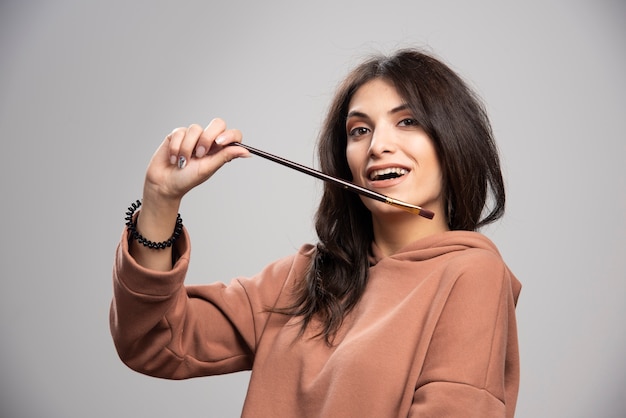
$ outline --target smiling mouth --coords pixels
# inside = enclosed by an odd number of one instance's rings
[[[375,170],[369,173],[368,179],[372,181],[377,181],[393,179],[401,177],[410,172],[406,169],[397,167],[384,168],[386,169]]]

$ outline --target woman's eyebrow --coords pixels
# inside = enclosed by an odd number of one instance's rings
[[[389,115],[401,112],[406,110],[410,110],[410,108],[408,104],[404,103],[392,109],[387,113],[391,114]]]
[[[359,111],[354,110],[347,113],[346,119],[348,119],[354,117],[365,118],[369,118],[367,114]]]
[[[369,118],[369,116],[365,113],[360,111],[354,110],[348,112],[346,119],[353,117],[365,118]],[[404,111],[410,109],[408,104],[404,103],[400,105],[395,107],[388,112],[390,115]]]

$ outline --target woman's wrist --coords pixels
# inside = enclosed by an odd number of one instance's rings
[[[126,224],[130,241],[135,241],[147,248],[157,250],[163,250],[172,246],[182,233],[183,230],[182,219],[178,213],[177,215],[174,228],[168,239],[154,241],[145,236],[139,231],[138,226],[139,213],[137,211],[142,205],[141,201],[138,200],[130,205],[126,214]],[[154,228],[146,228],[153,232],[159,230]],[[169,224],[166,220],[165,225]]]
[[[136,228],[143,236],[152,241],[162,241],[167,239],[171,236],[176,224],[179,211],[180,203],[172,202],[154,201],[144,198],[140,212],[135,221]]]
[[[183,233],[182,220],[177,212],[178,204],[164,204],[160,202],[154,204],[148,199],[147,206],[138,201],[131,205],[126,215],[126,225],[129,243],[128,250],[137,263],[149,269],[161,271],[169,271],[172,267],[173,262],[172,255],[172,249],[174,244]]]

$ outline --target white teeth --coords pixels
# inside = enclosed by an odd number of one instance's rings
[[[391,174],[395,174],[399,177],[404,175],[409,172],[406,169],[397,167],[392,167],[388,168],[377,170],[372,171],[369,175],[369,179],[371,180],[375,180],[385,175]]]

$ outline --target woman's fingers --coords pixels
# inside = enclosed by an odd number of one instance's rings
[[[186,128],[177,128],[170,135],[170,164],[177,164],[181,169],[192,158],[201,158],[207,155],[216,153],[222,147],[214,145],[220,145],[221,142],[229,143],[235,140],[241,140],[241,133],[237,131],[230,132],[226,130],[226,124],[221,118],[214,118],[204,130],[197,124],[193,124]]]
[[[177,149],[171,147],[171,152],[170,163],[178,164],[179,168],[183,168],[191,157],[199,138],[203,131],[203,128],[197,124],[192,124],[186,129],[185,134],[179,144],[172,144],[174,145],[178,145]],[[174,158],[171,156],[176,156],[176,162],[174,162]]]
[[[222,132],[213,140],[210,148],[202,157],[194,159],[200,164],[200,172],[211,175],[225,164],[235,158],[246,157],[250,156],[250,152],[241,147],[233,147],[228,145],[234,142],[241,142],[242,138],[242,133],[236,129],[229,129]]]
[[[195,149],[195,157],[200,158],[206,155],[213,146],[215,141],[226,129],[226,124],[223,120],[219,118],[215,118],[210,122],[201,134],[197,142]]]
[[[187,131],[187,128],[180,127],[173,130],[167,137],[169,141],[169,160],[170,164],[176,164],[179,156],[180,150],[182,143]]]
[[[227,146],[234,142],[240,142],[242,138],[241,132],[236,129],[227,129],[224,121],[220,119],[214,119],[205,129],[196,124],[175,129],[168,135],[152,159],[146,176],[146,186],[152,191],[165,197],[180,198],[191,189],[207,180],[226,163],[235,158],[250,156],[249,152],[241,147]]]

